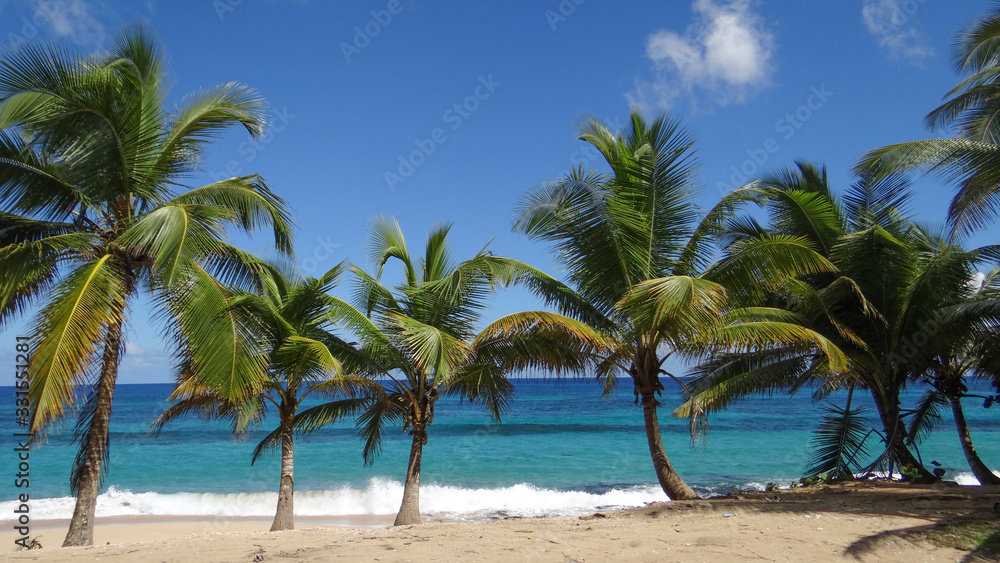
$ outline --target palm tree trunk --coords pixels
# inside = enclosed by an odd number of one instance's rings
[[[87,452],[80,471],[77,486],[77,501],[63,547],[89,546],[93,544],[93,530],[97,499],[101,483],[102,467],[109,436],[109,423],[120,356],[120,350],[123,322],[121,315],[116,315],[108,329],[98,386],[96,404],[90,431],[87,437]]]
[[[403,498],[400,509],[394,522],[394,526],[420,524],[421,520],[419,508],[419,487],[422,452],[422,448],[426,440],[426,430],[420,427],[413,427],[413,437],[404,488]]]
[[[270,531],[290,530],[294,529],[294,459],[292,419],[291,413],[282,412],[281,417],[282,436],[281,436],[282,452],[278,498],[276,513]]]
[[[949,397],[963,452],[974,475],[981,485],[1000,485],[1000,477],[993,473],[985,463],[981,460],[976,451],[971,438],[960,400],[958,396]]]
[[[906,445],[904,439],[907,433],[901,414],[898,401],[898,395],[884,401],[873,392],[873,397],[882,422],[887,441],[886,447],[895,463],[902,467],[910,466],[916,469],[924,480],[931,481],[937,480],[936,476],[925,468],[922,464],[912,453]]]
[[[679,476],[670,463],[663,446],[657,414],[657,402],[653,392],[642,394],[642,403],[647,440],[655,471],[659,482],[663,490],[671,500],[688,500],[701,498],[698,494]]]

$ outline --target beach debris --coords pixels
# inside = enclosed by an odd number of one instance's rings
[[[597,512],[591,515],[580,516],[579,519],[582,520],[589,520],[603,518],[607,518],[606,514],[599,512]]]
[[[253,554],[252,562],[256,563],[263,562],[265,559],[265,551],[261,544],[254,544],[258,549],[257,553]]]
[[[737,514],[733,513],[724,513],[721,515],[725,518],[728,518],[737,516]]]
[[[42,544],[38,541],[41,536],[42,535],[38,535],[28,541],[18,540],[16,550],[19,551],[26,549],[28,550],[37,549],[42,549]]]

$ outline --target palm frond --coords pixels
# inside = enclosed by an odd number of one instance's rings
[[[70,490],[73,495],[79,495],[79,487],[92,446],[97,446],[102,456],[101,470],[98,478],[99,488],[108,475],[110,467],[110,435],[109,428],[105,428],[103,435],[94,436],[93,426],[98,404],[98,388],[101,382],[97,382],[90,391],[85,402],[79,410],[73,436],[73,440],[78,446],[70,477]]]
[[[503,414],[509,409],[515,392],[515,387],[507,378],[507,371],[504,367],[493,364],[470,364],[463,367],[461,372],[450,381],[446,391],[450,395],[457,395],[463,400],[468,400],[473,403],[481,404],[489,413],[493,421],[499,423]]]
[[[928,390],[923,393],[916,406],[911,410],[902,412],[904,417],[909,419],[908,423],[907,440],[913,443],[918,443],[926,437],[941,420],[941,408],[950,406],[947,397],[943,394],[935,390]]]
[[[355,397],[328,402],[301,411],[296,414],[293,423],[293,428],[298,432],[307,434],[348,417],[356,416],[360,413],[365,412],[375,400],[373,397],[379,397],[378,393],[373,393],[369,396]]]
[[[129,291],[122,283],[122,275],[108,254],[78,268],[57,287],[54,297],[44,306],[33,331],[38,335],[29,373],[31,380],[29,396],[33,407],[31,427],[34,432],[63,415],[66,407],[74,403],[74,388],[83,383],[85,373],[98,354],[98,343],[102,342],[106,328],[113,322],[120,322]]]
[[[254,465],[257,460],[263,456],[272,453],[276,450],[281,448],[283,429],[279,426],[263,438],[256,446],[252,452],[250,464]]]
[[[357,422],[359,436],[366,442],[363,451],[363,458],[366,465],[371,465],[382,452],[382,431],[384,427],[393,424],[403,425],[406,414],[406,409],[404,405],[404,396],[398,392],[393,392],[377,398],[365,407],[359,416]]]
[[[861,471],[860,461],[867,455],[868,449],[865,440],[868,429],[862,416],[863,410],[859,408],[842,408],[835,405],[828,405],[823,407],[826,413],[814,433],[812,440],[812,450],[805,473],[805,477],[815,477],[823,472],[833,479],[853,479],[855,472]]]

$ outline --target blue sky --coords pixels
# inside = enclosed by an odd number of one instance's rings
[[[271,104],[271,133],[257,145],[238,132],[220,139],[209,155],[204,176],[192,179],[192,185],[235,174],[260,173],[293,207],[298,227],[296,251],[304,270],[317,275],[344,259],[363,263],[364,234],[373,215],[397,216],[415,253],[432,225],[450,221],[459,257],[471,255],[488,242],[495,253],[515,257],[557,274],[545,248],[509,231],[515,201],[526,189],[578,165],[599,166],[596,155],[575,137],[576,125],[587,114],[620,126],[634,104],[650,114],[667,110],[683,120],[697,140],[704,190],[698,201],[707,208],[747,178],[806,159],[827,165],[835,186],[850,184],[850,169],[863,152],[885,144],[945,134],[924,130],[923,117],[959,79],[950,65],[949,48],[956,33],[993,5],[985,0],[857,0],[841,2],[794,0],[697,0],[693,2],[578,0],[524,2],[369,0],[351,2],[232,0],[118,2],[91,0],[0,0],[0,41],[7,49],[24,41],[57,41],[85,52],[103,48],[122,24],[139,20],[151,21],[172,64],[172,103],[197,90],[233,80],[255,86]],[[170,362],[143,300],[134,304],[121,383],[170,381]],[[930,180],[918,181],[915,211],[925,222],[942,223],[953,188]],[[492,315],[538,306],[528,295],[514,291],[498,297]],[[261,250],[266,240],[246,241],[247,249]]]

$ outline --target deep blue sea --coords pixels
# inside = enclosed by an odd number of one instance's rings
[[[423,512],[475,519],[501,513],[526,516],[575,514],[601,507],[635,506],[667,499],[657,486],[646,444],[641,408],[634,405],[630,386],[605,401],[593,380],[519,380],[512,409],[498,426],[477,406],[450,399],[440,400],[424,451],[421,505]],[[170,384],[119,385],[112,415],[110,468],[97,516],[132,515],[193,516],[232,515],[267,517],[273,515],[278,481],[278,454],[250,466],[250,454],[257,441],[272,429],[271,421],[244,441],[234,441],[227,425],[191,417],[170,423],[157,439],[146,434],[151,422],[167,407]],[[837,394],[817,403],[808,393],[752,398],[711,416],[708,442],[691,447],[686,421],[668,417],[680,400],[676,389],[667,389],[662,398],[661,425],[668,456],[681,475],[702,494],[724,493],[737,488],[762,488],[768,481],[787,486],[801,476],[808,460],[811,436],[826,401],[843,406],[846,394]],[[344,423],[297,439],[295,451],[296,514],[315,517],[393,513],[398,509],[410,440],[399,428],[388,430],[382,455],[371,468],[363,466],[362,445],[351,423]],[[33,447],[30,458],[30,491],[33,519],[68,518],[73,507],[68,481],[75,452],[71,424],[51,432],[45,444]],[[0,520],[9,519],[18,490],[13,485],[17,469],[13,388],[0,388],[0,434],[9,446],[0,449]],[[937,429],[919,446],[923,460],[940,462],[948,478],[975,485],[964,459],[948,410]],[[985,410],[980,400],[968,399],[965,410],[978,451],[989,466],[1000,469],[1000,407]],[[855,393],[855,405],[868,405],[868,415],[876,416],[864,393]],[[904,403],[913,404],[920,391],[907,391]]]

